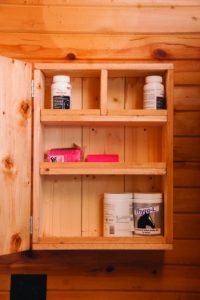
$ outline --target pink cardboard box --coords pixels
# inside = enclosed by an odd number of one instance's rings
[[[63,148],[59,149],[52,149],[48,151],[48,162],[80,162],[81,160],[81,149],[77,148]]]
[[[87,156],[86,161],[89,162],[119,162],[119,156],[116,154],[91,154]]]

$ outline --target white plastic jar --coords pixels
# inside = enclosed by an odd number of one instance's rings
[[[71,90],[70,77],[68,76],[61,75],[57,75],[53,77],[53,82],[51,86],[51,107],[54,109],[70,109],[71,105]]]
[[[116,194],[105,193],[104,196],[104,236],[108,237],[123,236],[132,236],[133,234],[134,229],[133,216],[133,197],[132,193],[128,193]]]
[[[133,199],[134,215],[134,220],[135,234],[144,235],[160,235],[163,231],[163,204],[162,193],[134,193]]]
[[[164,86],[162,83],[162,76],[148,76],[145,78],[144,93],[144,109],[165,109],[166,107],[166,105],[164,95]]]

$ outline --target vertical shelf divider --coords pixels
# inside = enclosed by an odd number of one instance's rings
[[[107,113],[107,97],[108,91],[107,93],[108,79],[108,71],[104,69],[101,70],[100,88],[100,109],[101,115],[106,115]]]

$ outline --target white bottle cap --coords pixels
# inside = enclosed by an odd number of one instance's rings
[[[61,75],[55,75],[57,76],[53,76],[53,83],[59,82],[63,82],[68,83],[70,82],[70,77],[69,76]]]
[[[162,76],[149,76],[145,77],[145,82],[148,83],[154,83],[152,82],[162,83]]]

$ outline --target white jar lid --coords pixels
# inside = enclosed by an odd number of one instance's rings
[[[144,199],[134,198],[133,201],[134,204],[146,204],[144,205],[155,204],[162,203],[163,201],[163,199],[162,198],[154,199],[149,198],[151,199]]]
[[[121,194],[115,193],[117,194],[111,193],[113,194],[109,193],[104,193],[104,198],[107,199],[131,199],[133,198],[133,194],[131,193],[119,193]]]
[[[145,82],[148,83],[154,83],[152,82],[162,83],[162,76],[149,76],[145,77]]]
[[[57,75],[53,76],[53,83],[59,82],[63,82],[68,83],[70,82],[70,77],[69,76],[61,75]]]
[[[162,199],[162,193],[134,193],[133,196],[134,199],[149,200],[158,199]]]

